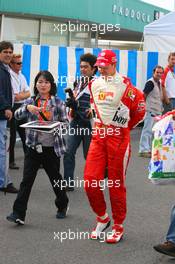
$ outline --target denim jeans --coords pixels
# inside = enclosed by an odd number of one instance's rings
[[[64,156],[64,161],[63,159],[64,165],[64,178],[67,182],[72,180],[74,179],[75,159],[75,155],[78,148],[81,142],[83,143],[83,150],[84,158],[86,159],[90,143],[91,139],[91,126],[90,121],[88,125],[86,125],[80,121],[73,120],[70,124],[71,134],[68,135],[66,140],[67,146],[67,150]],[[73,129],[75,130],[75,134],[73,136]]]
[[[154,124],[155,123],[154,118],[151,113],[152,112],[147,112],[144,120],[144,126],[142,130],[140,141],[139,148],[139,152],[151,152],[152,144],[152,136],[153,138],[152,128]]]
[[[175,205],[172,209],[171,214],[171,221],[168,232],[166,237],[167,241],[171,241],[171,242],[175,243]]]
[[[16,133],[17,131],[20,137],[22,142],[23,148],[24,153],[25,153],[26,147],[25,142],[26,138],[25,133],[25,128],[19,126],[27,122],[26,119],[18,120],[16,120],[14,116],[13,116],[11,120],[9,121],[10,133],[10,140],[9,157],[9,162],[10,164],[15,162],[15,151],[16,137]],[[12,110],[14,115],[14,112],[23,104],[19,103],[15,103]]]
[[[9,163],[8,165],[9,157],[9,151],[8,153],[9,145],[9,132],[7,129],[7,121],[5,120],[0,120],[0,188],[5,187],[10,183],[11,183],[11,180],[9,176],[8,171]]]

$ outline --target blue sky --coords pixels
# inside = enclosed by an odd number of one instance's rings
[[[169,10],[173,10],[174,6],[174,4],[175,0],[143,0],[143,2],[145,2],[158,6]]]

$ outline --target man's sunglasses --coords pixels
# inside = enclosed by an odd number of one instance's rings
[[[22,65],[22,62],[12,62],[12,64]]]

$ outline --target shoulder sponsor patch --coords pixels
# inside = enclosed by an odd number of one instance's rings
[[[136,95],[134,93],[132,89],[131,88],[128,92],[127,96],[132,100],[134,100]]]
[[[144,100],[140,100],[138,103],[137,111],[140,112],[144,110],[146,106],[145,101]]]

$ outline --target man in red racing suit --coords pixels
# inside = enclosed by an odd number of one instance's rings
[[[106,211],[106,205],[101,184],[104,180],[105,168],[108,167],[108,180],[107,184],[109,188],[110,199],[114,224],[112,230],[108,235],[106,241],[108,243],[115,243],[119,242],[123,235],[124,230],[123,225],[126,215],[126,196],[125,175],[130,155],[130,130],[143,120],[145,113],[145,103],[143,93],[134,87],[131,83],[128,78],[121,76],[116,70],[116,61],[117,61],[115,53],[110,50],[103,50],[98,56],[96,64],[100,73],[100,77],[92,81],[89,85],[91,100],[92,113],[94,118],[94,125],[92,133],[92,138],[86,162],[84,175],[85,185],[85,189],[91,206],[97,217],[97,224],[91,235],[91,239],[99,239],[103,232],[110,224],[110,219]]]

